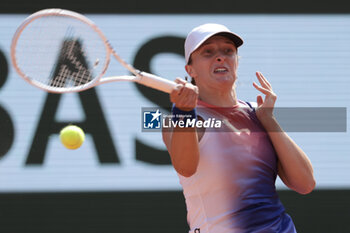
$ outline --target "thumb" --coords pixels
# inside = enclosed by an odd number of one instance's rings
[[[174,81],[175,83],[180,84],[186,84],[187,82],[179,77],[177,77]]]
[[[262,96],[258,95],[257,98],[257,102],[258,106],[261,106],[263,104],[263,100]]]

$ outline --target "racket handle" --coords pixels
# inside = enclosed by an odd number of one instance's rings
[[[137,75],[140,79],[136,81],[136,82],[149,87],[162,91],[166,93],[171,93],[171,92],[175,87],[177,84],[174,82],[160,77],[146,72],[140,71]]]

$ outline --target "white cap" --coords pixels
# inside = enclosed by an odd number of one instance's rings
[[[226,26],[219,24],[215,24],[209,23],[211,24],[204,24],[199,26],[195,28],[188,34],[186,39],[185,42],[185,56],[186,64],[187,64],[192,53],[198,48],[208,39],[213,36],[217,34],[222,34],[222,35],[227,37],[233,41],[237,48],[243,44],[243,40],[237,35],[229,30]]]

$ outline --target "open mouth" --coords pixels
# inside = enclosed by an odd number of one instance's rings
[[[223,73],[227,73],[228,71],[228,69],[224,67],[219,67],[215,69],[214,72],[214,73],[218,74]]]

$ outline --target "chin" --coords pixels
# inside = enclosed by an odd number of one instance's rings
[[[217,81],[220,83],[227,85],[231,85],[231,86],[235,84],[236,79],[234,76],[234,78],[231,76],[227,77],[221,77],[217,78]]]

